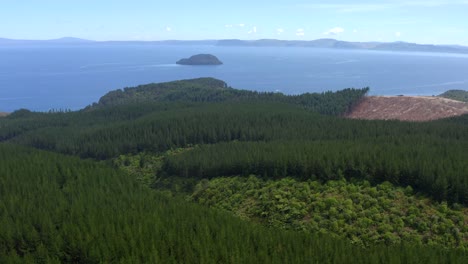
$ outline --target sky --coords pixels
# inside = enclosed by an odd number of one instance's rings
[[[468,0],[347,0],[312,1],[302,0],[265,0],[261,1],[249,0],[222,1],[194,0],[28,0],[0,0],[0,37],[16,39],[51,39],[65,37],[75,37],[102,41],[107,40],[166,40],[170,39],[187,40],[216,39],[260,39],[269,38],[291,40],[310,40],[322,38],[332,38],[348,41],[404,41],[418,43],[468,45]]]

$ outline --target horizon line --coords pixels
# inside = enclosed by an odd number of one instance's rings
[[[106,42],[159,42],[178,41],[182,42],[199,41],[199,42],[206,41],[214,41],[233,40],[251,42],[266,40],[272,40],[289,42],[310,42],[320,40],[333,40],[342,42],[355,43],[404,43],[422,45],[447,46],[457,46],[468,47],[468,44],[443,44],[425,43],[421,43],[405,41],[379,41],[375,40],[359,41],[353,41],[341,40],[334,38],[330,38],[304,39],[283,39],[271,38],[249,39],[228,38],[214,39],[171,39],[149,40],[97,40],[75,37],[67,36],[63,37],[48,39],[17,39],[4,37],[0,37],[0,40],[15,41],[45,41],[43,42],[51,41],[70,40],[101,43]]]

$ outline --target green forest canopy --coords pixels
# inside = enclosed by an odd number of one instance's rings
[[[468,91],[462,90],[450,90],[445,92],[438,96],[460,101],[467,102],[468,102]]]
[[[172,200],[140,186],[127,176],[105,164],[33,150],[28,147],[97,160],[108,160],[119,156],[146,152],[158,155],[175,148],[184,148],[188,150],[176,155],[165,156],[156,174],[171,179],[181,178],[214,181],[221,176],[256,175],[276,182],[290,177],[300,181],[318,181],[324,184],[338,180],[361,180],[377,184],[387,181],[405,188],[409,187],[438,201],[447,201],[452,206],[466,206],[468,202],[468,115],[449,119],[422,123],[352,120],[341,118],[367,93],[368,89],[346,89],[342,91],[290,96],[277,93],[262,93],[232,89],[218,79],[202,78],[198,79],[146,85],[111,92],[101,98],[99,102],[79,111],[41,113],[19,110],[0,120],[0,141],[10,143],[0,145],[3,193],[7,194],[0,205],[0,220],[7,226],[0,240],[0,256],[9,261],[46,259],[52,261],[88,261],[163,260],[170,262],[185,262],[189,259],[228,262],[271,262],[275,259],[296,262],[309,258],[319,262],[414,262],[423,254],[427,261],[454,262],[465,258],[465,251],[449,251],[406,243],[386,249],[371,245],[363,252],[345,240],[318,237],[310,234],[271,231],[249,223],[245,223],[219,212]],[[189,225],[176,232],[183,221],[169,219],[194,219],[195,227]],[[153,236],[161,227],[168,232],[162,241]],[[241,246],[234,243],[243,236],[253,238]],[[219,239],[232,242],[230,246],[208,242]],[[243,254],[232,255],[226,249],[232,247]],[[29,200],[34,200],[28,210],[12,210],[25,207]],[[213,227],[223,234],[221,238],[212,234]],[[239,228],[246,232],[232,236],[225,232],[238,232]],[[129,248],[120,253],[115,253],[123,247]],[[185,206],[184,213],[175,208]],[[49,237],[52,231],[58,240]],[[211,199],[215,204],[222,200]]]

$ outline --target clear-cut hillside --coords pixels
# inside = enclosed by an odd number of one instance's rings
[[[426,121],[468,114],[468,103],[439,97],[411,96],[370,96],[362,99],[361,102],[356,105],[351,112],[345,115],[350,118],[359,119],[403,120],[406,121]]]

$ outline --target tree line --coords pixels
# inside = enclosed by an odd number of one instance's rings
[[[377,246],[365,249],[354,246],[346,240],[333,238],[326,235],[314,235],[271,229],[243,221],[223,212],[169,198],[142,186],[121,172],[101,163],[12,145],[0,144],[0,227],[0,263],[127,263],[143,262],[160,263],[302,263],[309,262],[332,263],[404,263],[420,261],[427,263],[462,263],[466,258],[464,251],[454,250],[448,251],[440,248],[407,244],[389,247]]]
[[[14,116],[0,122],[0,138],[15,143],[87,158],[103,160],[123,154],[147,151],[158,153],[175,148],[209,144],[214,146],[197,150],[198,156],[187,153],[184,157],[191,165],[185,168],[170,165],[166,166],[169,174],[188,175],[182,171],[189,170],[192,177],[202,177],[197,166],[202,167],[205,177],[214,177],[218,172],[222,175],[255,174],[276,177],[292,176],[300,178],[335,179],[340,175],[347,177],[358,176],[374,182],[388,181],[404,186],[409,185],[428,194],[436,199],[467,204],[468,178],[467,160],[468,136],[467,116],[423,123],[414,123],[394,121],[376,121],[350,120],[338,117],[321,115],[291,104],[253,101],[249,102],[149,104],[118,106],[91,111],[49,114],[24,112],[20,117]],[[254,143],[219,145],[215,144],[233,141]],[[233,157],[229,162],[219,157]],[[279,140],[288,142],[278,144]],[[316,152],[315,156],[307,155]]]

